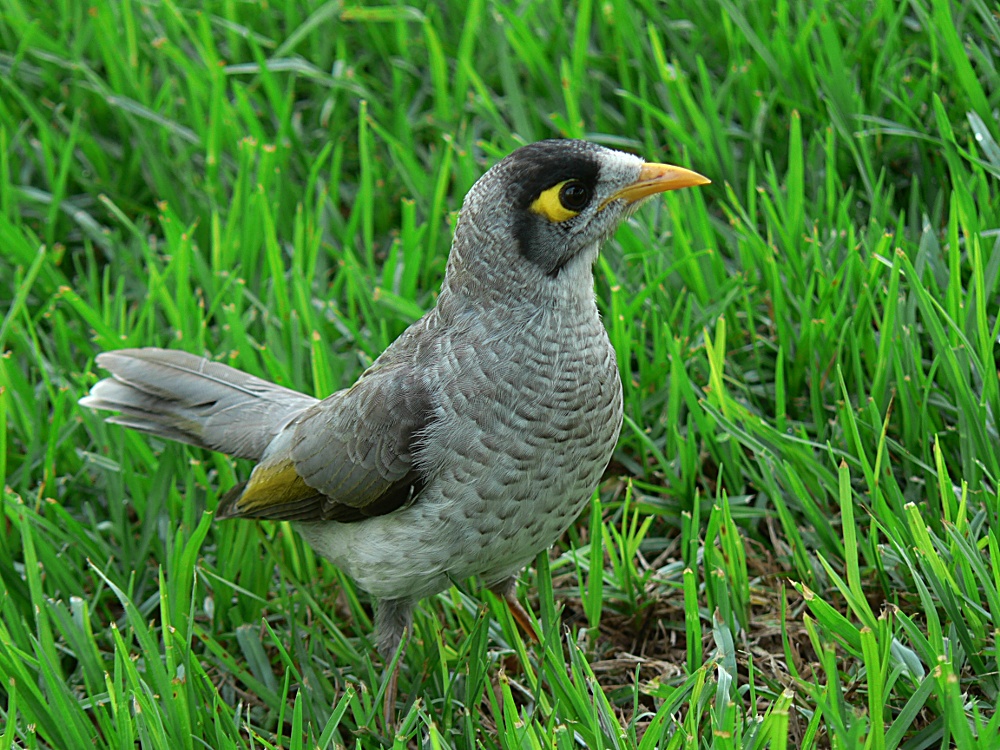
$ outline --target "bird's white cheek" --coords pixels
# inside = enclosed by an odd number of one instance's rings
[[[554,298],[563,302],[588,300],[591,304],[594,296],[594,282],[593,267],[599,253],[600,243],[594,242],[581,251],[567,262],[561,271],[554,288],[548,293]]]

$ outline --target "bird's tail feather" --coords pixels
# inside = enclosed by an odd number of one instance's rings
[[[293,417],[318,402],[315,398],[271,383],[227,366],[184,352],[154,348],[141,348],[106,352],[98,355],[96,362],[113,375],[97,383],[79,403],[89,408],[121,412],[106,421],[169,439],[202,447],[239,457],[260,460],[269,443]]]

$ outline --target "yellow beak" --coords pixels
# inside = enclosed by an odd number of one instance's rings
[[[667,164],[653,163],[645,163],[640,170],[639,178],[634,182],[621,189],[605,201],[601,208],[616,200],[623,200],[630,204],[654,194],[683,188],[710,184],[711,180],[693,171],[680,167]]]

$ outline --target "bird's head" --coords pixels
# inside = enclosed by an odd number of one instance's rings
[[[681,167],[645,162],[639,157],[580,140],[545,140],[519,148],[490,169],[469,191],[460,214],[448,270],[452,283],[465,276],[470,283],[482,282],[486,273],[493,288],[507,286],[506,292],[517,292],[516,286],[545,293],[548,285],[566,286],[581,270],[585,272],[579,283],[589,282],[592,266],[601,243],[608,239],[622,222],[649,197],[660,192],[710,183],[705,177]]]

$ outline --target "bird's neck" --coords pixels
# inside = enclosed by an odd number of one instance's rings
[[[559,271],[558,276],[550,277],[540,273],[524,274],[522,269],[503,268],[449,267],[438,300],[438,306],[451,305],[482,309],[547,309],[569,315],[596,314],[596,306],[592,265],[581,258],[577,258]]]
[[[488,236],[481,236],[471,227],[460,225],[457,231],[467,235],[460,244],[456,233],[456,242],[450,255],[438,304],[490,308],[495,307],[561,310],[564,314],[596,314],[593,266],[598,253],[598,243],[575,256],[555,274],[546,274],[542,268],[519,256],[511,257],[509,253],[517,253],[516,249],[504,248],[492,253],[482,252],[482,243],[489,242]],[[475,248],[474,252],[457,250],[462,246]]]

